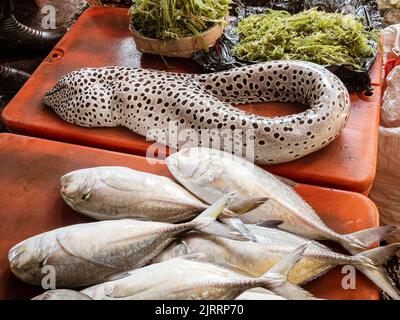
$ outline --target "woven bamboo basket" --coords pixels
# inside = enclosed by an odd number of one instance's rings
[[[194,53],[212,47],[221,36],[224,28],[222,23],[216,25],[205,32],[200,35],[202,36],[184,37],[179,39],[167,40],[160,40],[147,37],[144,36],[135,29],[131,23],[129,28],[132,32],[137,48],[140,52],[172,57],[190,58]]]

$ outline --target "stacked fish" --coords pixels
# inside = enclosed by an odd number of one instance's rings
[[[77,212],[102,221],[65,227],[44,233],[28,239],[13,247],[9,253],[10,268],[18,278],[29,284],[40,285],[43,277],[42,268],[47,265],[55,269],[57,287],[65,289],[47,291],[35,299],[270,299],[273,293],[275,299],[316,299],[312,295],[300,287],[324,274],[337,265],[352,265],[394,299],[400,299],[400,294],[379,266],[400,251],[400,243],[368,250],[373,245],[395,229],[391,227],[380,227],[346,235],[338,234],[326,226],[311,207],[292,189],[292,183],[271,174],[249,162],[222,151],[204,148],[182,149],[167,159],[168,168],[179,184],[169,178],[120,167],[103,167],[74,171],[61,178],[61,194],[66,203]],[[347,255],[336,253],[316,240],[332,240],[339,243],[353,255]],[[79,292],[68,289],[87,287]]]

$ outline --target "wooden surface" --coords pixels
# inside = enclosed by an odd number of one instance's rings
[[[43,290],[22,283],[11,273],[8,266],[7,253],[12,246],[27,238],[49,230],[68,225],[90,221],[90,220],[74,212],[64,203],[59,194],[60,187],[59,180],[61,176],[71,171],[88,167],[117,165],[161,175],[170,176],[165,164],[150,165],[145,158],[80,146],[9,134],[0,134],[0,232],[1,236],[0,247],[0,299],[29,299]],[[379,225],[378,213],[374,204],[367,198],[359,194],[305,185],[299,185],[296,190],[314,207],[326,224],[339,233],[349,233]],[[342,276],[340,268],[336,268],[319,279],[309,284],[306,288],[319,297],[329,299],[379,299],[379,290],[362,275],[357,275],[356,290],[342,290],[341,285]]]
[[[100,7],[87,10],[36,71],[28,82],[3,112],[3,119],[9,130],[35,136],[140,155],[145,155],[150,142],[124,128],[101,128],[91,129],[79,127],[65,122],[43,104],[44,93],[55,85],[58,79],[69,72],[82,67],[97,67],[109,65],[118,65],[147,68],[177,72],[200,72],[200,68],[192,61],[181,59],[168,59],[168,67],[159,56],[142,54],[137,51],[128,27],[127,9],[107,8]],[[381,89],[379,68],[382,63],[379,59],[373,71],[374,92],[374,96],[368,97],[363,94],[352,94],[352,108],[349,123],[338,139],[321,151],[291,163],[270,167],[271,172],[305,183],[364,193],[368,192],[375,176]],[[242,105],[241,109],[265,116],[299,113],[303,108],[292,104],[270,103],[264,104]]]

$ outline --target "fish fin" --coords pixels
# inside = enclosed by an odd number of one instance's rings
[[[104,184],[113,189],[120,191],[127,192],[138,191],[138,189],[136,185],[131,183],[133,182],[129,179],[128,179],[121,174],[117,173],[112,174],[114,175],[109,175],[99,178],[100,181]],[[139,190],[142,191],[144,190]]]
[[[339,241],[343,247],[347,249],[351,254],[357,254],[366,250],[374,243],[381,241],[389,234],[400,228],[387,226],[383,226],[381,227],[377,227],[368,229],[345,235]]]
[[[391,257],[396,255],[400,250],[400,243],[389,245],[388,246],[380,247],[361,253],[355,256],[357,262],[354,266],[373,282],[376,285],[390,296],[393,300],[400,300],[400,293],[393,284],[389,277],[387,275],[379,266],[387,261]]]
[[[271,228],[277,228],[285,222],[281,220],[269,220],[257,224],[258,227]]]
[[[279,181],[292,188],[294,188],[298,186],[298,183],[292,180],[278,175],[274,175]]]
[[[281,259],[275,266],[270,269],[268,273],[272,273],[280,275],[286,278],[288,278],[290,273],[298,262],[301,260],[305,252],[309,245],[309,243],[307,243],[300,246],[292,252]]]
[[[258,242],[256,237],[245,225],[240,219],[236,218],[225,218],[220,220],[223,222],[233,230],[236,231],[236,232],[238,239],[232,239],[235,240],[246,240],[254,242]]]
[[[142,217],[128,216],[130,217],[125,217],[122,219],[129,220],[134,220],[146,222],[156,222],[153,220],[148,218]]]
[[[305,243],[307,244],[302,245],[292,252],[280,260],[277,264],[261,277],[261,279],[265,280],[265,284],[263,287],[273,292],[278,295],[291,300],[304,300],[315,299],[313,295],[307,291],[296,285],[292,283],[288,280],[289,275],[298,262],[303,258],[304,253],[308,247],[309,243]]]
[[[235,195],[235,193],[231,193],[227,195],[218,200],[199,215],[194,219],[191,221],[196,224],[195,230],[196,229],[201,228],[210,224],[215,221],[218,217],[228,205]]]
[[[231,205],[229,205],[227,209],[232,212],[232,217],[236,217],[237,215],[241,215],[249,212],[256,209],[266,203],[269,199],[270,198],[264,197],[255,197],[257,198],[253,198],[245,200],[238,201]],[[229,216],[229,214],[226,215]]]
[[[121,279],[127,277],[131,275],[131,272],[119,272],[121,273],[116,273],[109,276],[105,278],[105,280],[106,282],[111,281],[113,281]]]
[[[267,290],[263,289],[261,289],[265,291],[263,292],[258,292],[253,290],[249,290],[243,293],[238,297],[234,300],[286,300],[286,299],[275,294]]]
[[[247,238],[252,238],[251,234],[249,231],[249,236],[246,236],[229,225],[221,223],[217,221],[214,222],[201,228],[197,228],[197,230],[207,234],[213,235],[232,240],[242,241],[246,241],[250,240]]]
[[[207,261],[206,256],[204,253],[200,252],[196,252],[175,258],[177,259],[181,259],[195,261],[203,262]]]

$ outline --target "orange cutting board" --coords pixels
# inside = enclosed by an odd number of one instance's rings
[[[125,154],[11,134],[0,134],[0,232],[1,236],[0,247],[0,299],[28,299],[41,292],[41,289],[23,283],[14,276],[9,269],[7,255],[10,248],[26,238],[57,228],[73,224],[92,221],[76,213],[65,204],[59,194],[60,186],[59,180],[62,175],[74,170],[97,166],[125,166],[138,170],[171,177],[165,163],[151,164],[144,158]],[[316,210],[327,225],[339,233],[350,233],[379,225],[377,209],[371,200],[359,194],[300,184],[296,189]],[[357,274],[356,290],[345,290],[341,288],[341,268],[336,268],[305,287],[318,297],[329,299],[379,299],[379,291],[364,275]]]
[[[3,113],[3,120],[10,131],[62,141],[140,155],[145,155],[150,143],[143,137],[135,134],[124,128],[83,128],[65,122],[43,104],[44,93],[55,85],[58,79],[70,71],[84,67],[97,67],[115,65],[156,69],[174,72],[200,72],[200,68],[192,60],[178,59],[168,59],[168,67],[159,56],[138,53],[128,27],[129,20],[126,9],[119,8],[93,8],[86,11],[40,66],[23,88],[8,105]],[[372,71],[374,95],[368,97],[363,94],[352,94],[352,108],[349,123],[339,138],[326,148],[314,154],[290,163],[270,167],[271,172],[305,183],[329,187],[367,194],[375,177],[381,90],[381,73],[382,59],[379,58]],[[242,105],[241,109],[264,116],[273,116],[297,113],[303,111],[303,107],[293,104],[269,103],[265,104]]]

